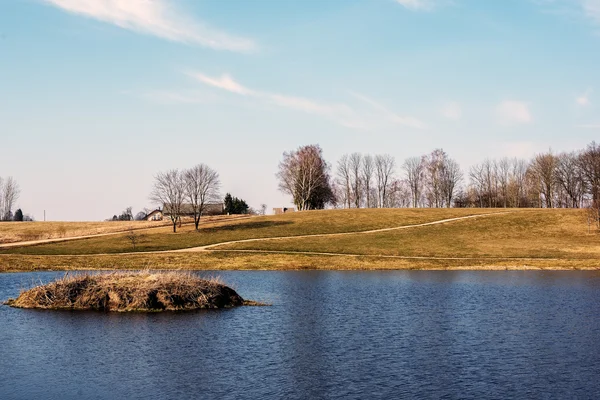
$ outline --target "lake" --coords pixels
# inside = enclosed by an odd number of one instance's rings
[[[272,303],[271,307],[249,307],[181,313],[135,314],[22,310],[0,305],[0,399],[92,399],[157,398],[188,399],[450,398],[600,398],[600,272],[477,271],[295,272],[231,271],[199,275],[219,276],[245,298]],[[20,290],[64,274],[48,272],[44,273],[0,274],[0,301],[17,296]]]

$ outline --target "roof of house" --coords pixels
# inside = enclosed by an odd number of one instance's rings
[[[217,211],[222,212],[224,209],[224,203],[204,203],[204,212],[211,211]],[[180,209],[181,214],[186,215],[192,215],[194,212],[194,210],[191,203],[185,203],[181,205],[181,211]],[[163,207],[163,214],[171,214],[171,204],[165,203]]]

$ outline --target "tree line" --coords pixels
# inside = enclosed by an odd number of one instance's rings
[[[471,184],[458,200],[459,205],[486,207],[528,207],[551,208],[576,208],[591,207],[598,208],[600,204],[600,146],[593,141],[584,149],[578,151],[555,154],[550,151],[535,155],[531,160],[514,159],[486,160],[470,169]]]
[[[20,195],[20,188],[16,180],[11,177],[5,178],[0,177],[0,221],[33,221],[32,217],[23,213],[21,209],[17,209],[13,215],[13,210],[14,206]]]
[[[572,152],[554,153],[550,150],[536,155],[529,160],[514,158],[488,159],[472,167],[465,173],[457,162],[442,149],[435,149],[431,153],[406,159],[399,168],[394,157],[388,154],[366,155],[359,153],[345,154],[337,162],[334,169],[323,157],[323,152],[319,145],[302,146],[296,150],[284,153],[277,174],[280,190],[290,195],[294,204],[299,210],[320,209],[327,207],[337,208],[462,207],[488,207],[591,208],[600,209],[600,146],[593,141],[586,148]]]

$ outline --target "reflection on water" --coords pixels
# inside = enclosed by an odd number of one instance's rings
[[[123,314],[19,310],[0,305],[0,399],[24,398],[249,398],[396,398],[400,397],[499,398],[595,398],[600,392],[600,274],[593,272],[315,272],[234,272],[218,272],[225,282],[232,285],[245,298],[273,303],[273,307],[247,307],[228,310],[151,314]],[[33,281],[47,281],[63,273],[0,274],[0,301],[17,295],[21,288],[30,286]]]

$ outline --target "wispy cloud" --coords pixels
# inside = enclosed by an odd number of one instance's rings
[[[577,0],[580,2],[583,9],[586,15],[597,23],[600,23],[600,0]]]
[[[587,106],[591,104],[590,101],[590,96],[592,92],[591,88],[590,90],[589,88],[586,92],[576,98],[576,101],[578,105],[583,106]]]
[[[584,124],[576,125],[577,128],[586,129],[600,129],[600,123],[596,124]]]
[[[122,93],[125,94],[129,94],[146,99],[154,103],[169,105],[201,104],[213,103],[218,100],[217,96],[208,94],[209,93],[204,92],[185,90],[180,91],[164,90],[154,90],[140,93]]]
[[[201,83],[242,96],[251,97],[266,103],[297,111],[324,117],[348,128],[368,130],[392,125],[424,130],[425,124],[415,118],[399,116],[374,100],[354,92],[350,92],[353,97],[369,105],[368,109],[353,107],[344,103],[330,103],[307,98],[259,90],[251,89],[239,83],[227,74],[223,74],[219,77],[212,77],[197,71],[187,71],[186,74]]]
[[[455,5],[454,0],[393,0],[398,4],[410,10],[415,11],[432,11],[441,7],[451,5]]]
[[[544,11],[554,14],[561,15],[571,18],[578,19],[585,18],[589,19],[596,24],[600,24],[600,0],[530,0],[534,3],[544,8]]]
[[[242,86],[227,74],[224,74],[220,77],[211,77],[199,72],[188,72],[187,74],[199,81],[199,82],[234,93],[245,95],[257,95],[258,93]]]
[[[505,125],[526,124],[532,122],[533,118],[529,108],[529,104],[521,101],[504,101],[496,107],[496,115],[500,123]]]
[[[219,50],[226,50],[240,52],[252,52],[258,47],[252,39],[234,36],[207,26],[189,17],[182,12],[175,9],[171,3],[165,0],[40,0],[46,3],[71,13],[81,15],[118,26],[124,29],[155,36],[173,41],[202,46]]]
[[[366,96],[359,94],[355,92],[350,92],[351,95],[360,100],[371,106],[375,110],[379,111],[391,124],[397,125],[404,126],[417,129],[426,129],[426,124],[416,118],[408,116],[401,116],[391,111],[380,103]]]
[[[445,104],[442,108],[441,112],[444,117],[451,120],[457,121],[461,119],[462,117],[462,108],[460,104],[456,102],[452,102]]]
[[[428,0],[395,0],[397,3],[409,9],[414,10],[429,10],[433,9],[433,5],[432,1]]]

